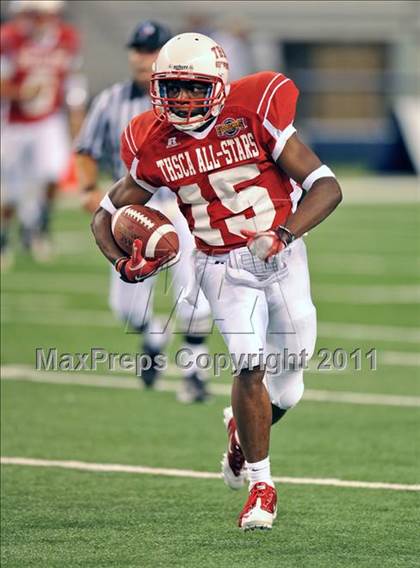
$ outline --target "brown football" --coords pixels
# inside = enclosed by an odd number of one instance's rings
[[[142,248],[141,252],[144,257],[149,260],[156,259],[166,255],[171,252],[176,255],[179,251],[179,240],[175,228],[169,219],[159,211],[142,205],[128,205],[118,209],[113,216],[111,225],[113,236],[120,248],[130,255],[132,252],[132,244],[135,239],[140,239],[142,242]]]

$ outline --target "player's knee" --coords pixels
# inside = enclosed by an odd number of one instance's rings
[[[281,394],[278,405],[282,409],[288,409],[292,408],[298,404],[302,397],[304,392],[304,383],[302,382],[293,385],[288,388]]]
[[[298,404],[302,397],[304,392],[303,371],[301,370],[287,373],[270,382],[269,387],[269,393],[272,403],[282,409],[286,410],[292,408]]]

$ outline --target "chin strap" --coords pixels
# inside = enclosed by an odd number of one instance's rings
[[[196,130],[200,128],[208,123],[212,120],[214,120],[214,116],[207,120],[204,120],[204,115],[197,115],[197,116],[193,118],[197,118],[201,116],[203,120],[198,121],[193,123],[179,123],[181,122],[174,123],[176,122],[170,123],[178,130],[183,131]],[[178,119],[180,118],[175,115],[176,114],[171,113],[172,116]]]

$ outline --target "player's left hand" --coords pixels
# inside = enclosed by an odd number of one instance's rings
[[[286,246],[274,230],[272,230],[257,232],[243,229],[240,234],[247,238],[247,246],[250,252],[262,260],[267,261],[273,256],[281,252]]]

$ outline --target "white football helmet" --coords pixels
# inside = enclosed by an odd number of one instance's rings
[[[26,11],[43,13],[48,14],[56,14],[62,11],[65,7],[66,2],[63,0],[12,0],[9,4],[9,9],[10,13],[14,14],[18,14]]]
[[[154,64],[150,90],[151,100],[154,112],[159,119],[168,121],[179,130],[192,130],[197,129],[213,117],[218,116],[222,109],[226,98],[226,88],[228,81],[228,71],[229,67],[225,52],[217,43],[207,36],[197,33],[184,33],[174,37],[163,46]],[[209,84],[205,98],[171,98],[167,96],[166,84],[167,80],[192,81]],[[183,105],[183,116],[176,115],[173,109],[174,103]]]

